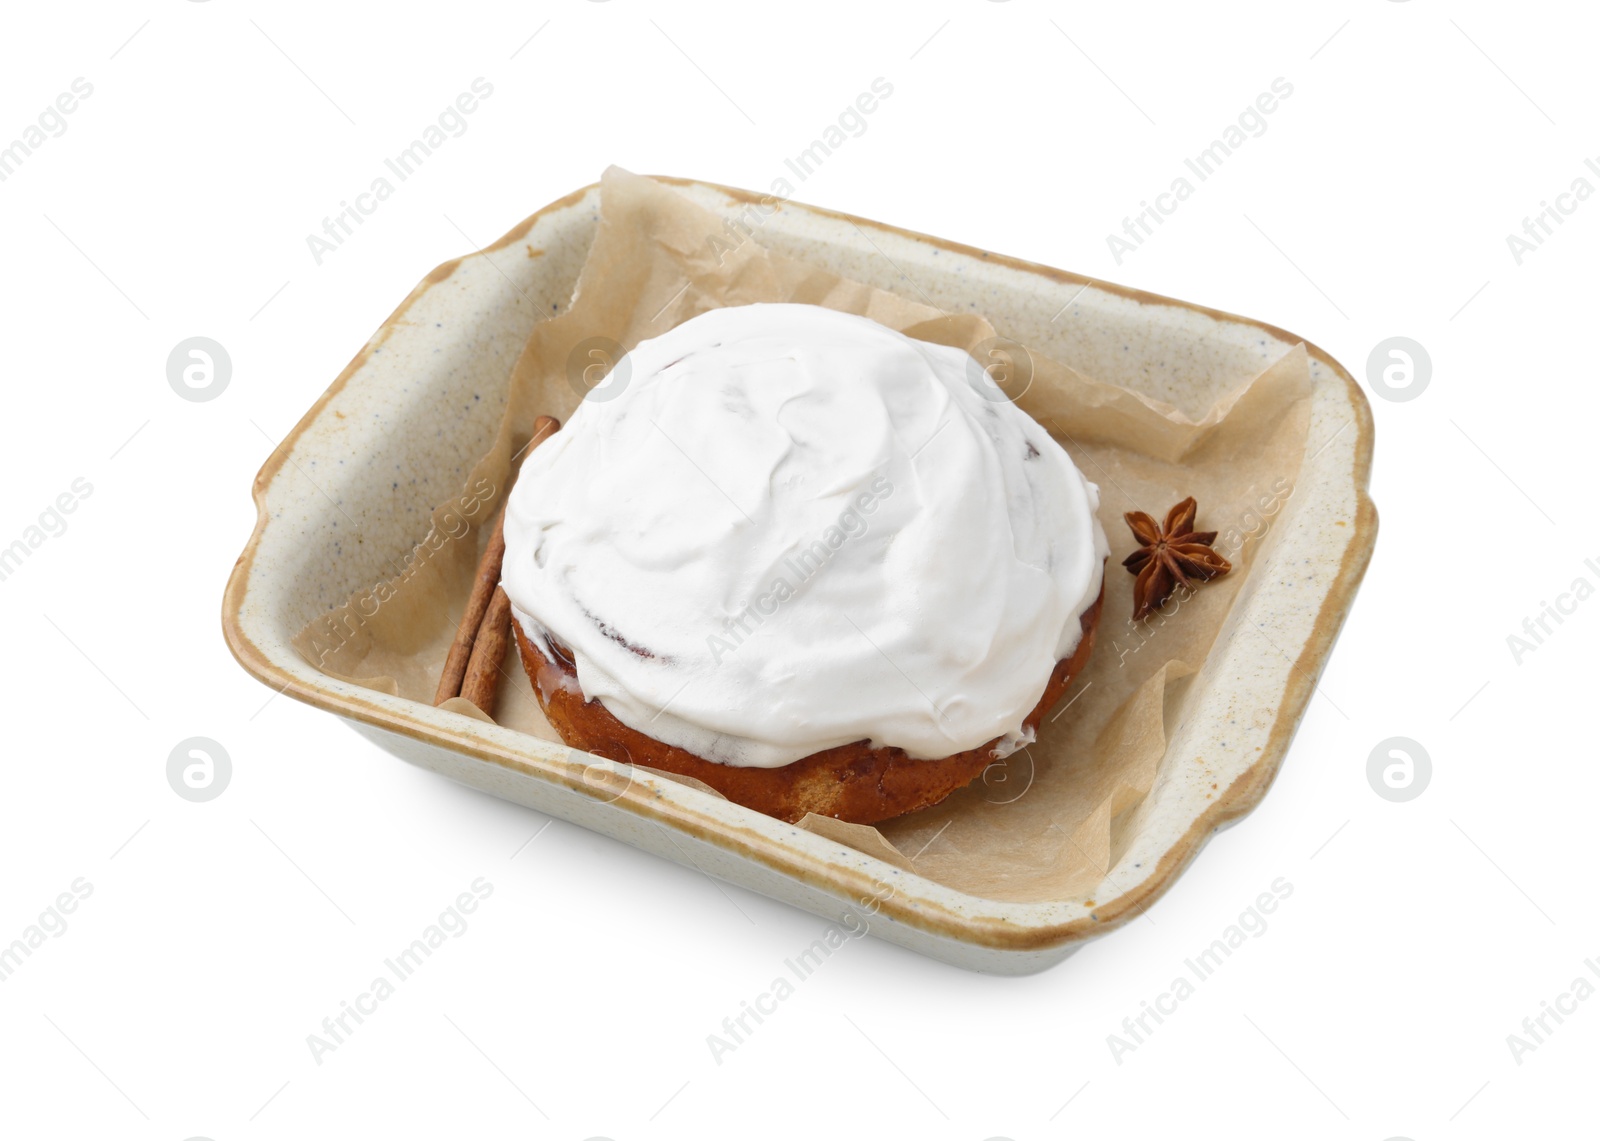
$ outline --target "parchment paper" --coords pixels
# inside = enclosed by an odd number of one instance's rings
[[[1167,738],[1181,719],[1189,680],[1204,660],[1293,486],[1304,454],[1311,385],[1304,346],[1298,346],[1196,420],[1141,393],[1097,381],[1030,349],[1033,377],[1016,402],[1046,426],[1101,491],[1101,521],[1112,544],[1104,609],[1091,662],[1041,728],[1038,743],[992,766],[980,780],[934,807],[872,828],[809,816],[802,826],[960,890],[989,898],[1022,901],[1068,898],[1098,884],[1135,832],[1146,795],[1163,778]],[[363,686],[430,702],[487,530],[538,414],[568,419],[584,390],[569,378],[574,351],[590,338],[607,338],[625,350],[710,308],[761,302],[806,302],[864,315],[919,339],[972,349],[996,334],[986,319],[970,312],[952,314],[771,252],[665,185],[612,167],[603,175],[600,225],[568,310],[537,324],[515,368],[499,437],[474,468],[460,498],[435,510],[430,533],[393,578],[357,592],[349,603],[305,627],[295,644],[319,669]],[[1133,577],[1118,564],[1135,547],[1121,514],[1138,508],[1158,518],[1188,494],[1199,499],[1199,527],[1219,530],[1217,547],[1235,565],[1232,574],[1172,600],[1146,623],[1131,623]],[[534,736],[556,741],[512,647],[504,664],[496,721]],[[1014,397],[1025,369],[1014,369],[1000,381]],[[456,698],[446,707],[482,719],[471,705]]]

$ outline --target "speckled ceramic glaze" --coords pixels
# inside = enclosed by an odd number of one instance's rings
[[[1253,809],[1277,771],[1365,570],[1377,529],[1367,490],[1373,437],[1369,407],[1355,382],[1333,358],[1308,344],[1314,388],[1307,457],[1273,545],[1263,550],[1199,677],[1191,713],[1168,743],[1169,765],[1150,795],[1141,829],[1100,884],[1080,897],[1033,903],[1002,902],[965,895],[820,836],[666,780],[584,763],[562,747],[430,706],[340,682],[314,669],[290,643],[308,621],[390,572],[391,561],[425,537],[431,507],[450,498],[492,439],[511,369],[535,321],[567,302],[599,219],[599,189],[593,185],[543,209],[486,250],[439,267],[417,286],[271,456],[254,483],[259,522],[228,583],[222,620],[228,644],[243,666],[271,688],[335,713],[397,756],[506,799],[539,809],[836,921],[871,911],[871,934],[966,968],[1014,975],[1040,970],[1137,914],[1170,885],[1212,833]],[[1262,370],[1303,338],[1251,321],[822,210],[788,204],[764,223],[761,243],[858,280],[954,311],[976,308],[1006,335],[1104,380],[1137,389],[1199,415],[1221,394]],[[756,197],[724,187],[670,180],[703,207],[731,214]],[[1249,633],[1257,621],[1271,621],[1272,645]],[[408,472],[398,504],[391,472]],[[352,518],[364,541],[347,544]]]

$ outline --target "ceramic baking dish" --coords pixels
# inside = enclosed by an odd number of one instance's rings
[[[1189,714],[1167,748],[1208,761],[1203,772],[1186,765],[1152,789],[1143,826],[1099,885],[1080,897],[1033,903],[995,901],[960,893],[828,839],[676,783],[622,768],[501,727],[336,680],[314,669],[290,643],[309,620],[386,575],[427,533],[429,509],[450,497],[492,437],[513,363],[536,320],[567,302],[597,224],[599,188],[592,185],[544,208],[485,250],[439,266],[412,291],[268,459],[253,485],[259,521],[227,585],[222,620],[229,647],[246,670],[274,689],[340,716],[393,755],[466,784],[576,823],[835,921],[870,919],[871,934],[965,968],[1015,975],[1043,969],[1139,913],[1170,886],[1212,833],[1255,807],[1280,765],[1371,556],[1377,518],[1367,493],[1373,439],[1370,410],[1355,381],[1333,358],[1308,344],[1314,392],[1305,461],[1294,494],[1215,645]],[[1138,389],[1194,413],[1304,340],[1270,326],[849,216],[789,203],[760,227],[757,241],[852,278],[954,311],[976,308],[998,331],[1105,381]],[[666,179],[706,208],[732,215],[757,196],[709,184]],[[1271,644],[1248,633],[1259,622],[1272,629]],[[409,476],[398,490],[391,476],[398,465]]]

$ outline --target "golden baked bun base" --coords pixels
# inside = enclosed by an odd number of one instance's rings
[[[864,740],[815,753],[779,768],[738,767],[712,762],[626,726],[598,701],[584,701],[573,664],[559,656],[552,663],[527,637],[518,622],[512,621],[522,662],[546,716],[565,744],[619,762],[641,765],[697,779],[737,803],[792,823],[811,812],[855,823],[872,824],[933,805],[978,777],[994,760],[991,752],[998,738],[973,749],[938,759],[913,759],[896,747],[873,748]],[[1089,659],[1104,595],[1103,591],[1081,618],[1083,635],[1072,656],[1057,662],[1040,702],[1024,721],[1033,730],[1062,696]]]

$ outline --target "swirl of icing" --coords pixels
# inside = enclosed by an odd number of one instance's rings
[[[530,455],[511,494],[506,515],[503,584],[524,633],[549,657],[551,637],[568,649],[582,693],[635,730],[721,764],[773,768],[831,747],[866,740],[922,759],[948,756],[998,738],[997,757],[1032,740],[1022,721],[1042,697],[1052,669],[1081,639],[1080,616],[1099,595],[1108,542],[1096,517],[1098,492],[1044,429],[990,386],[967,352],[906,337],[864,317],[799,303],[713,309],[635,347],[555,436]]]

